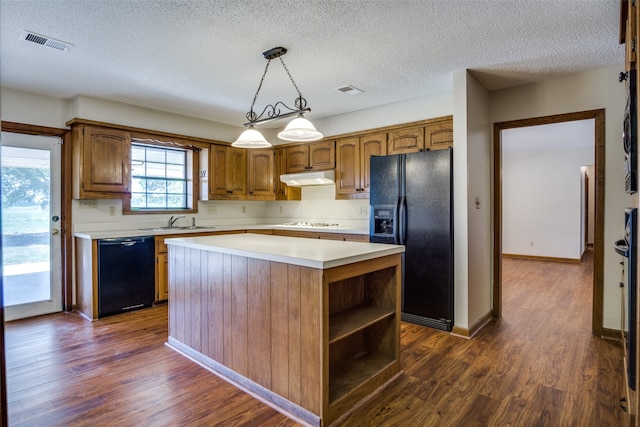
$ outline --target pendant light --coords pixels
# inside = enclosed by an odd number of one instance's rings
[[[233,147],[249,148],[267,147],[272,146],[262,135],[259,131],[255,130],[254,125],[261,124],[289,117],[296,116],[283,131],[279,133],[278,137],[284,140],[302,142],[319,140],[323,137],[308,120],[303,117],[303,113],[312,111],[307,106],[307,101],[302,95],[285,64],[281,56],[287,53],[287,49],[283,47],[275,47],[263,53],[263,57],[267,59],[267,63],[249,111],[246,115],[248,122],[243,125],[248,127],[232,145]],[[254,106],[266,75],[271,59],[279,59],[298,94],[294,102],[294,109],[279,101],[273,104],[268,104],[259,115],[254,112]],[[282,114],[281,109],[289,110]]]
[[[321,139],[324,136],[318,131],[316,129],[311,122],[304,118],[301,112],[297,117],[289,123],[284,130],[278,133],[278,138],[289,141],[313,141]]]
[[[251,126],[242,133],[234,143],[232,143],[232,147],[241,148],[267,148],[272,146],[264,137],[261,133],[253,128],[253,126]]]

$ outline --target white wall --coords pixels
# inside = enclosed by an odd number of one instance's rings
[[[594,148],[576,148],[559,150],[519,152],[504,152],[502,157],[503,253],[534,256],[574,259],[579,260],[582,254],[583,239],[582,212],[581,166],[594,163]]]
[[[330,136],[404,123],[451,115],[453,111],[453,98],[451,92],[447,92],[380,107],[355,112],[313,121],[316,128],[326,136]]]
[[[611,249],[614,241],[620,238],[624,230],[623,218],[628,199],[624,192],[623,175],[623,155],[621,143],[622,120],[625,103],[625,86],[616,79],[619,71],[625,69],[621,58],[620,66],[592,71],[561,79],[547,81],[494,92],[490,94],[491,123],[605,108],[605,204],[604,227],[604,263],[603,328],[617,329],[620,323],[619,290],[620,271],[619,267],[620,257]]]
[[[454,91],[454,251],[454,326],[470,332],[491,309],[492,275],[492,189],[491,173],[492,147],[490,136],[489,107],[489,94],[473,76],[463,69],[454,73],[453,79]]]
[[[70,108],[70,102],[67,100],[39,95],[5,88],[0,88],[0,112],[1,120],[5,121],[59,128],[66,128],[65,122],[69,120]]]

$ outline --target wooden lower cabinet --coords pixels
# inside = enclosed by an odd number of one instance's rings
[[[168,255],[165,251],[165,253],[161,253],[156,256],[156,301],[168,300],[169,295],[168,272]]]
[[[369,242],[369,236],[365,234],[338,233],[291,230],[282,230],[274,229],[270,234],[290,237],[311,238],[319,239],[336,240],[346,241],[365,242]]]
[[[156,302],[165,301],[169,299],[168,261],[168,249],[164,239],[180,237],[195,237],[228,234],[233,234],[244,233],[246,230],[236,230],[232,231],[209,232],[169,235],[155,235],[155,266]]]

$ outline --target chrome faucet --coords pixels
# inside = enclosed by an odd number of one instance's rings
[[[169,228],[173,227],[175,222],[181,218],[185,218],[184,214],[183,216],[176,217],[172,216],[171,217],[168,221],[168,226]]]

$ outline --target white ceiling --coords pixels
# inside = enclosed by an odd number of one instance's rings
[[[262,52],[279,45],[290,50],[283,58],[312,111],[308,118],[324,118],[452,90],[452,72],[468,68],[489,91],[569,75],[595,69],[624,64],[624,46],[619,45],[619,0],[266,0],[147,0],[0,0],[0,86],[69,99],[77,95],[92,96],[242,126],[267,61],[262,56]],[[297,94],[277,59],[271,63],[255,108],[259,113],[267,104],[282,101],[291,106]],[[24,30],[74,44],[67,53],[22,40]],[[349,83],[365,91],[358,95],[348,95],[334,89]]]

